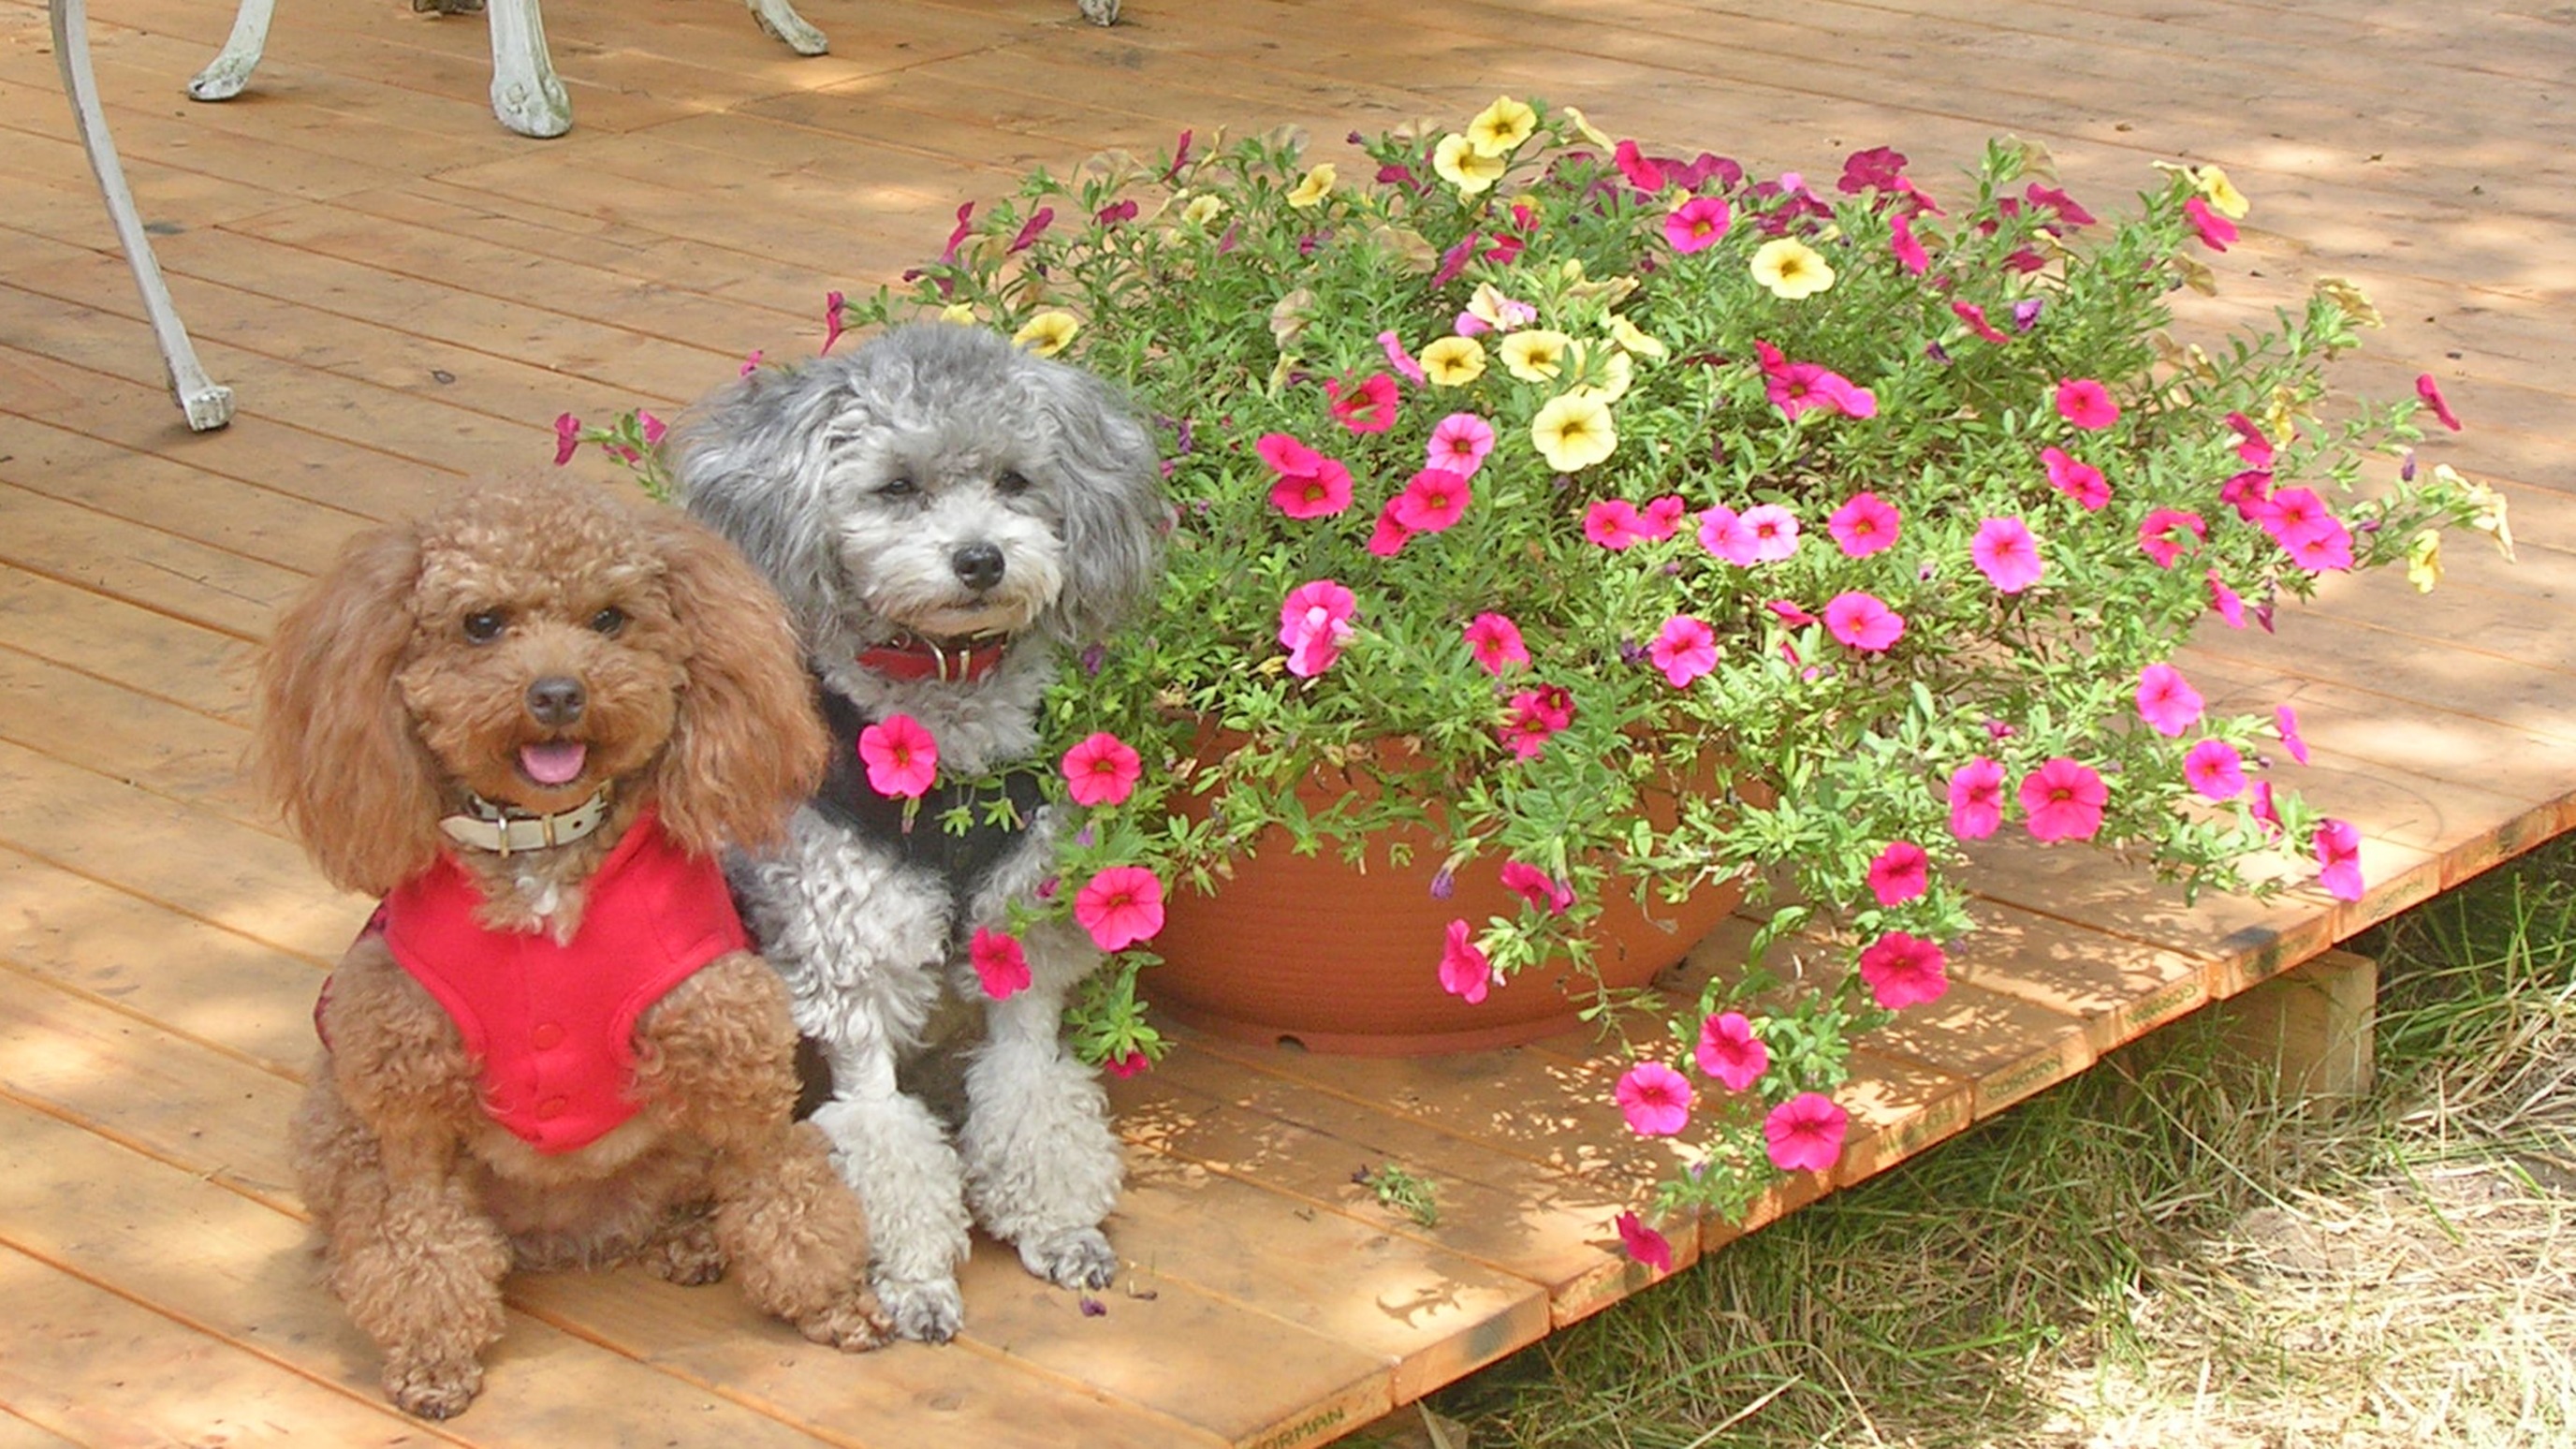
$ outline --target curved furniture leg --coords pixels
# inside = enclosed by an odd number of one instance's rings
[[[799,14],[788,0],[748,0],[749,7],[760,27],[767,33],[783,42],[799,55],[812,56],[824,54],[828,49],[828,38]]]
[[[510,130],[537,139],[563,135],[572,124],[570,99],[551,65],[538,0],[489,0],[487,10],[494,66],[491,95],[495,115]]]
[[[226,426],[232,414],[232,391],[209,379],[180,320],[154,256],[101,109],[87,41],[84,0],[50,0],[50,18],[58,64],[81,139],[160,346],[169,385],[192,430],[206,431]]]
[[[218,55],[187,84],[188,95],[201,102],[216,102],[233,98],[246,89],[253,72],[261,59],[273,15],[275,0],[242,0],[230,35]]]

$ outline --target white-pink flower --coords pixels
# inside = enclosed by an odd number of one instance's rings
[[[1281,610],[1278,640],[1289,652],[1287,667],[1292,674],[1305,678],[1319,674],[1337,659],[1342,645],[1353,631],[1349,621],[1356,611],[1355,594],[1334,580],[1324,579],[1302,584],[1288,595]]]
[[[1682,688],[1713,670],[1717,659],[1714,632],[1705,622],[1687,615],[1676,615],[1668,619],[1648,649],[1649,658],[1675,688]]]

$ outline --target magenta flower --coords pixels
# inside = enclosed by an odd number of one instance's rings
[[[2010,336],[1993,327],[1987,319],[1981,307],[1972,303],[1954,300],[1949,305],[1954,314],[1967,324],[1973,334],[1987,342],[1997,344],[2007,344],[2012,340]]]
[[[1585,512],[1584,533],[1588,541],[1610,551],[1622,551],[1650,538],[1642,517],[1634,505],[1626,500],[1613,498],[1594,502]]]
[[[1893,1011],[1939,999],[1947,991],[1946,954],[1936,943],[1921,940],[1903,931],[1890,931],[1864,950],[1859,957],[1859,971],[1880,1008]]]
[[[2419,375],[2415,382],[2415,389],[2420,399],[2434,411],[2436,418],[2450,431],[2462,431],[2463,424],[2447,403],[2435,378],[2428,373]]]
[[[2224,253],[2240,234],[2233,222],[2210,207],[2204,199],[2194,196],[2184,201],[2184,210],[2202,243],[2213,251]]]
[[[1529,664],[1530,657],[1520,632],[1512,619],[1500,613],[1486,612],[1477,615],[1464,629],[1464,638],[1478,664],[1498,677],[1510,666]]]
[[[2272,467],[2273,449],[2258,425],[2241,412],[2232,412],[2223,420],[2238,437],[2237,452],[2240,459],[2253,469],[2268,470]]]
[[[1714,633],[1708,624],[1692,616],[1676,615],[1667,619],[1648,649],[1649,658],[1674,688],[1682,688],[1713,670],[1717,659]]]
[[[844,333],[843,314],[846,302],[844,294],[838,290],[827,292],[825,318],[827,333],[819,352],[826,354]]]
[[[1346,395],[1340,379],[1326,379],[1324,383],[1332,416],[1353,433],[1387,432],[1395,420],[1398,402],[1398,390],[1394,379],[1383,371],[1371,374]]]
[[[1426,449],[1426,466],[1468,476],[1476,473],[1495,445],[1495,434],[1490,424],[1475,413],[1460,412],[1448,415],[1435,425]]]
[[[762,363],[763,353],[762,349],[753,349],[746,356],[738,370],[740,376],[747,377],[753,374]]]
[[[1632,1130],[1641,1136],[1669,1136],[1679,1133],[1687,1124],[1695,1094],[1687,1078],[1662,1062],[1646,1061],[1632,1066],[1617,1083],[1613,1093]]]
[[[1152,1065],[1151,1059],[1141,1050],[1132,1049],[1124,1053],[1105,1060],[1102,1065],[1109,1074],[1122,1080],[1129,1079],[1149,1071]]]
[[[1614,148],[1614,162],[1635,190],[1641,193],[1651,194],[1661,191],[1665,183],[1665,176],[1660,166],[1644,156],[1635,140],[1621,140]]]
[[[1439,980],[1444,990],[1471,1005],[1480,1004],[1487,996],[1492,976],[1489,958],[1471,941],[1469,923],[1462,919],[1454,919],[1447,924],[1444,948],[1438,967]]]
[[[1765,504],[1746,510],[1741,519],[1743,525],[1751,534],[1754,542],[1753,557],[1754,562],[1774,562],[1787,559],[1796,553],[1800,535],[1800,523],[1785,506]]]
[[[1546,740],[1570,726],[1574,711],[1570,693],[1562,686],[1550,685],[1516,692],[1510,699],[1501,732],[1504,742],[1511,748],[1516,759],[1531,759],[1539,752]]]
[[[1258,455],[1279,475],[1268,496],[1285,516],[1302,520],[1337,515],[1351,504],[1353,489],[1351,474],[1345,464],[1320,454],[1286,433],[1263,434],[1256,444]]]
[[[1725,199],[1714,196],[1693,196],[1669,212],[1664,221],[1664,235],[1677,253],[1688,254],[1703,250],[1715,244],[1726,233],[1731,221],[1731,211]]]
[[[559,467],[567,464],[577,450],[580,442],[581,425],[575,415],[566,412],[559,415],[553,424],[556,443],[554,464]]]
[[[1757,340],[1754,344],[1765,376],[1766,396],[1792,421],[1810,409],[1822,408],[1858,419],[1875,416],[1875,394],[1817,363],[1788,363],[1782,353],[1769,343]]]
[[[1828,1171],[1838,1162],[1848,1123],[1848,1114],[1829,1097],[1813,1091],[1802,1093],[1772,1109],[1766,1117],[1763,1127],[1769,1159],[1782,1171]]]
[[[1949,828],[1959,839],[1983,839],[1992,836],[2000,825],[2003,813],[2005,773],[2001,763],[1985,757],[1976,757],[1952,773],[1947,788],[1950,809]]]
[[[1134,219],[1140,212],[1139,203],[1132,199],[1125,199],[1102,207],[1095,213],[1095,220],[1104,228],[1112,228]]]
[[[2020,594],[2041,578],[2044,568],[2036,539],[2021,519],[2008,517],[1983,519],[1971,544],[1972,561],[2000,593]]]
[[[2365,892],[2359,859],[2361,837],[2355,826],[2342,820],[2328,819],[2321,822],[2314,835],[2313,846],[2320,865],[2320,882],[2332,897],[2345,901],[2359,901]]]
[[[2051,487],[2073,499],[2087,511],[2097,511],[2109,501],[2110,491],[2101,470],[2078,460],[2055,446],[2042,448],[2041,456],[2048,483]]]
[[[1922,848],[1908,841],[1898,840],[1890,843],[1874,858],[1867,870],[1867,885],[1881,906],[1893,906],[1921,897],[1928,889],[1930,858]]]
[[[1389,364],[1401,375],[1418,386],[1425,384],[1427,377],[1419,362],[1406,351],[1397,332],[1391,329],[1380,332],[1376,338]]]
[[[1155,874],[1139,866],[1116,866],[1099,871],[1077,893],[1073,911],[1076,921],[1085,928],[1101,951],[1114,952],[1156,935],[1165,921],[1163,889]]]
[[[1714,505],[1699,514],[1698,539],[1706,551],[1730,563],[1746,567],[1755,562],[1761,542],[1735,511],[1722,505]]]
[[[1900,531],[1900,516],[1895,507],[1867,491],[1855,495],[1829,517],[1827,527],[1844,554],[1855,558],[1869,556],[1894,545]]]
[[[658,447],[667,435],[667,424],[649,411],[639,409],[636,415],[642,440],[648,447]]]
[[[1556,879],[1540,868],[1518,860],[1504,862],[1500,869],[1500,883],[1533,904],[1548,910],[1553,915],[1563,915],[1573,903],[1574,895],[1570,885]]]
[[[1817,617],[1805,611],[1793,599],[1777,598],[1765,602],[1765,609],[1791,628],[1805,628],[1821,622]]]
[[[1310,678],[1330,667],[1353,630],[1349,621],[1355,613],[1356,595],[1336,581],[1328,579],[1308,582],[1291,591],[1283,603],[1278,639],[1289,652],[1287,669],[1299,678]]]
[[[2206,574],[2213,608],[2231,628],[2242,629],[2246,624],[2242,597],[2226,584],[2216,570],[2212,569]]]
[[[2283,543],[2294,563],[2309,572],[2331,572],[2349,570],[2354,562],[2351,534],[2340,521],[2329,517],[2320,526],[2303,531]]]
[[[936,776],[938,753],[935,739],[923,724],[907,714],[895,714],[862,730],[856,744],[870,787],[883,796],[916,799],[928,791]]]
[[[1849,647],[1870,653],[1884,652],[1900,638],[1904,629],[1904,618],[1874,596],[1865,592],[1846,591],[1827,603],[1822,616],[1827,629],[1836,639]]]
[[[2200,721],[2203,713],[2203,698],[2188,683],[2179,670],[2168,664],[2160,663],[2147,666],[2142,670],[2135,694],[2137,708],[2142,719],[2158,733],[2170,738],[2179,737]]]
[[[2297,714],[2291,706],[2285,704],[2276,707],[2275,713],[2276,727],[2287,751],[2298,764],[2305,765],[2310,762],[2309,750],[2301,732]]]
[[[1095,732],[1068,750],[1059,763],[1068,784],[1068,794],[1076,803],[1086,806],[1116,805],[1127,799],[1141,778],[1141,761],[1136,751],[1110,732]]]
[[[2169,509],[2155,509],[2140,523],[2137,536],[2140,547],[2160,568],[2172,568],[2184,552],[2184,545],[2174,537],[2177,530],[2187,534],[2196,542],[2207,538],[2206,523],[2198,513]]]
[[[1036,242],[1052,224],[1055,214],[1051,207],[1042,206],[1037,208],[1022,226],[1007,251],[1013,255],[1024,250]]]
[[[1734,1093],[1750,1090],[1768,1070],[1770,1060],[1767,1046],[1754,1034],[1750,1021],[1740,1012],[1712,1014],[1703,1021],[1694,1058],[1703,1072]]]
[[[2308,488],[2289,488],[2270,494],[2256,506],[2252,518],[2270,537],[2288,549],[2296,539],[2321,530],[2335,521],[2321,496]]]
[[[1673,1267],[1672,1249],[1669,1241],[1663,1234],[1648,1226],[1633,1212],[1622,1212],[1614,1222],[1624,1250],[1631,1260],[1646,1266],[1660,1274],[1671,1272]]]
[[[2102,383],[2092,379],[2068,379],[2060,382],[2055,391],[2055,406],[2060,415],[2078,429],[2098,430],[2110,427],[2120,415],[2120,410]]]
[[[969,960],[986,995],[995,1000],[1003,1000],[1030,986],[1032,977],[1022,944],[1015,936],[978,926],[969,942]]]
[[[1396,499],[1390,499],[1381,509],[1365,546],[1367,552],[1377,557],[1392,557],[1399,553],[1412,535],[1399,518]]]
[[[1661,542],[1672,537],[1687,514],[1687,504],[1679,495],[1666,495],[1650,500],[1640,513],[1638,527],[1648,540]]]
[[[2249,815],[2264,827],[2267,836],[2277,837],[2285,828],[2285,824],[2278,812],[2273,796],[2273,788],[2270,780],[2257,778],[2251,782],[2249,793]]]
[[[1403,491],[1389,501],[1394,519],[1410,533],[1440,532],[1452,526],[1462,517],[1472,494],[1467,476],[1435,467],[1416,472]]]
[[[1928,253],[1913,232],[1910,217],[1901,212],[1890,215],[1891,250],[1907,274],[1919,276],[1927,272],[1929,263]]]
[[[2183,772],[2186,783],[2201,796],[2214,802],[2231,799],[2244,791],[2247,781],[2240,752],[2223,740],[2205,739],[2195,744],[2186,754],[2183,763]]]
[[[975,204],[970,201],[960,205],[956,213],[956,222],[944,245],[940,260],[943,265],[952,264],[961,246],[972,233],[971,219]]]
[[[2091,839],[2099,832],[2108,791],[2096,770],[2063,756],[2052,758],[2022,780],[2018,793],[2030,834],[2042,842]]]

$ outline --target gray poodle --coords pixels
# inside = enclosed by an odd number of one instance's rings
[[[814,1113],[871,1216],[876,1290],[901,1335],[930,1342],[951,1338],[962,1319],[955,1274],[972,1220],[1017,1247],[1029,1271],[1066,1287],[1104,1287],[1117,1260],[1100,1227],[1119,1190],[1123,1163],[1098,1080],[1059,1043],[1067,995],[1102,959],[1084,931],[1059,917],[1025,933],[1030,988],[991,1000],[967,960],[968,938],[1049,880],[1057,822],[1042,800],[1037,709],[1067,650],[1100,639],[1151,582],[1167,517],[1151,435],[1108,386],[1077,368],[1031,356],[983,329],[934,322],[894,329],[845,356],[754,374],[702,404],[680,432],[676,474],[687,509],[731,538],[775,584],[793,616],[836,743],[831,779],[793,819],[785,846],[735,861],[730,873],[764,951],[789,982],[798,1024],[829,1069],[830,1098]],[[939,778],[907,830],[903,803],[871,790],[854,747],[862,728],[904,714],[935,739]],[[965,804],[978,826],[963,836],[939,828],[939,816]],[[946,1039],[975,1013],[980,1008],[981,1042]],[[988,826],[1006,798],[1025,827]],[[983,790],[963,784],[997,769],[1003,783]]]

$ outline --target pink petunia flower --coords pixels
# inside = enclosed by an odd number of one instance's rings
[[[2074,500],[2088,512],[2100,510],[2110,500],[2110,490],[2100,469],[2076,459],[2059,448],[2051,446],[2042,449],[2041,457],[2049,486]]]
[[[1921,276],[1928,270],[1929,262],[1928,254],[1920,241],[1913,233],[1911,218],[1902,212],[1890,215],[1891,251],[1908,275]]]
[[[1096,873],[1077,893],[1073,910],[1076,921],[1085,928],[1101,951],[1114,952],[1155,936],[1166,920],[1162,883],[1149,869],[1132,866],[1115,866]]]
[[[581,426],[577,417],[568,411],[559,415],[553,425],[556,443],[554,464],[559,467],[567,464],[577,451],[580,440]]]
[[[1765,609],[1791,628],[1805,628],[1821,622],[1816,616],[1807,612],[1792,600],[1783,598],[1765,601]]]
[[[1378,334],[1377,339],[1389,365],[1408,380],[1418,386],[1427,383],[1426,373],[1417,360],[1406,351],[1397,332],[1390,328]]]
[[[1723,505],[1714,505],[1699,514],[1698,538],[1703,548],[1713,555],[1733,564],[1747,567],[1756,561],[1761,542],[1737,512]]]
[[[1977,756],[1952,773],[1947,788],[1950,809],[1949,828],[1959,839],[1983,839],[1992,836],[2001,824],[2004,802],[2005,771],[1999,761]]]
[[[1455,524],[1463,515],[1472,495],[1466,475],[1433,467],[1416,472],[1405,488],[1390,503],[1395,520],[1411,533],[1440,532]]]
[[[1901,521],[1897,508],[1867,491],[1855,495],[1828,518],[1828,529],[1845,555],[1856,558],[1869,556],[1892,546],[1897,542]]]
[[[1471,940],[1469,923],[1462,919],[1454,919],[1447,924],[1443,951],[1438,967],[1439,980],[1444,990],[1471,1005],[1480,1004],[1487,996],[1492,977],[1490,960]]]
[[[1768,1048],[1755,1034],[1748,1019],[1738,1011],[1712,1014],[1703,1021],[1694,1058],[1703,1072],[1734,1093],[1750,1090],[1769,1069],[1770,1060]]]
[[[1772,1109],[1763,1126],[1768,1157],[1782,1171],[1828,1171],[1838,1162],[1848,1124],[1848,1114],[1828,1096],[1813,1091],[1802,1093]]]
[[[745,357],[738,370],[738,376],[749,377],[761,366],[764,352],[760,349],[752,349]]]
[[[971,217],[976,203],[970,201],[960,205],[957,211],[955,224],[944,245],[940,260],[943,265],[953,263],[961,246],[973,232]]]
[[[2213,608],[2231,628],[2243,629],[2246,623],[2242,597],[2227,585],[2216,570],[2212,569],[2206,575]]]
[[[1753,343],[1765,378],[1766,396],[1792,421],[1810,409],[1823,408],[1860,419],[1876,415],[1875,395],[1818,363],[1790,363],[1777,347],[1758,339]]]
[[[1786,507],[1779,505],[1759,505],[1744,512],[1741,521],[1754,539],[1753,562],[1776,562],[1794,556],[1800,536],[1800,523]]]
[[[1288,595],[1282,605],[1279,641],[1289,651],[1288,670],[1299,678],[1310,678],[1330,667],[1353,630],[1350,621],[1356,610],[1356,595],[1337,582],[1326,578],[1301,585]]]
[[[642,441],[649,447],[658,447],[667,435],[667,424],[651,412],[639,409],[636,415]]]
[[[2096,770],[2063,756],[2051,759],[2023,779],[2018,791],[2029,833],[2042,842],[2091,839],[2099,832],[2108,791]]]
[[[1928,890],[1930,858],[1922,848],[1908,841],[1897,840],[1882,848],[1867,869],[1867,885],[1881,906],[1894,906],[1920,897]]]
[[[1008,249],[1011,255],[1025,250],[1039,239],[1051,225],[1055,218],[1055,212],[1051,207],[1041,206],[1035,210],[1018,231]]]
[[[1687,512],[1687,503],[1677,495],[1666,495],[1651,500],[1639,514],[1638,528],[1649,541],[1663,541],[1673,536]]]
[[[2285,829],[2285,823],[2279,814],[2274,799],[2272,783],[2267,779],[2256,778],[2251,782],[2248,795],[2248,807],[2250,816],[2264,827],[2267,836],[2276,837]]]
[[[2200,721],[2204,703],[2202,696],[2190,686],[2179,670],[2168,664],[2158,663],[2146,666],[2141,672],[2135,695],[2140,717],[2158,733],[2176,739]]]
[[[1354,488],[1347,466],[1308,447],[1288,433],[1262,434],[1255,447],[1259,456],[1278,476],[1268,496],[1284,515],[1302,520],[1337,515],[1349,506]]]
[[[1821,616],[1830,634],[1846,646],[1870,653],[1884,652],[1900,638],[1904,629],[1904,619],[1873,595],[1858,591],[1846,591],[1827,603]]]
[[[870,787],[883,796],[915,799],[927,792],[936,777],[938,754],[935,740],[928,729],[908,714],[895,714],[862,730],[856,744]]]
[[[1464,638],[1478,664],[1498,677],[1510,666],[1529,664],[1530,656],[1516,624],[1506,615],[1486,611],[1477,615],[1464,629]]]
[[[1946,954],[1936,943],[1919,939],[1903,931],[1890,931],[1864,950],[1859,957],[1858,968],[1880,1008],[1893,1011],[1939,999],[1947,991]]]
[[[2301,732],[2297,714],[2290,705],[2276,706],[2275,715],[2276,727],[2287,751],[2296,762],[2302,765],[2310,764],[2310,752]]]
[[[2351,534],[2340,520],[2329,517],[2319,526],[2305,530],[2283,544],[2293,561],[2298,567],[2313,573],[2349,571],[2354,561]]]
[[[827,292],[825,311],[826,333],[820,352],[826,355],[845,331],[843,318],[846,302],[844,293],[836,290]]]
[[[1609,551],[1622,551],[1648,539],[1642,518],[1635,506],[1627,500],[1614,498],[1593,502],[1585,513],[1584,533],[1587,540]]]
[[[1573,903],[1574,895],[1570,885],[1551,876],[1540,868],[1518,860],[1504,862],[1499,872],[1502,885],[1553,915],[1563,915]]]
[[[2297,539],[2321,530],[2335,521],[2323,498],[2311,488],[2289,488],[2267,495],[2255,508],[2251,518],[2271,537],[2287,549]]]
[[[2325,819],[2318,827],[2312,841],[2320,866],[2320,883],[2336,900],[2357,901],[2366,893],[2359,860],[2361,838],[2357,828],[2348,822],[2336,819]]]
[[[2010,595],[2025,591],[2042,577],[2044,566],[2036,539],[2021,519],[2005,517],[1983,519],[1971,543],[1971,559],[1998,591]]]
[[[1613,1093],[1632,1131],[1641,1136],[1669,1136],[1679,1133],[1687,1125],[1694,1094],[1687,1077],[1662,1062],[1646,1061],[1632,1066],[1617,1083]]]
[[[1332,416],[1352,433],[1386,432],[1394,423],[1398,405],[1398,390],[1394,378],[1383,372],[1371,373],[1346,395],[1341,380],[1328,378],[1324,383]]]
[[[2238,239],[2239,231],[2232,221],[2217,212],[2201,197],[2195,196],[2184,201],[2183,208],[2201,242],[2211,250],[2223,253]]]
[[[2205,739],[2195,744],[2186,754],[2183,763],[2183,772],[2186,783],[2204,798],[2214,802],[2231,799],[2244,791],[2247,782],[2241,753],[2223,740]]]
[[[1613,161],[1635,190],[1650,195],[1661,191],[1665,183],[1664,173],[1660,166],[1644,156],[1635,140],[1621,140],[1614,148]]]
[[[1381,509],[1365,547],[1367,552],[1377,557],[1392,557],[1399,553],[1413,534],[1403,523],[1399,515],[1398,500],[1391,498]]]
[[[1981,307],[1972,303],[1954,300],[1949,304],[1953,313],[1969,326],[1972,333],[1986,342],[1997,344],[2007,344],[2012,340],[2010,336],[1993,327],[1987,319]]]
[[[1132,1078],[1150,1071],[1152,1060],[1142,1050],[1131,1050],[1123,1054],[1103,1061],[1103,1069],[1113,1076],[1123,1080]]]
[[[2435,378],[2430,373],[2419,375],[2415,382],[2415,389],[2420,399],[2433,410],[2437,419],[2450,431],[2463,431],[2463,424],[2447,403]]]
[[[1113,734],[1105,731],[1092,734],[1068,750],[1059,763],[1068,784],[1068,794],[1076,803],[1086,806],[1116,805],[1127,799],[1141,778],[1141,760],[1136,751]]]
[[[1667,619],[1648,649],[1649,658],[1674,688],[1682,688],[1713,670],[1717,659],[1714,631],[1704,621],[1685,615],[1676,615]]]
[[[1673,1270],[1672,1248],[1668,1239],[1658,1231],[1648,1226],[1633,1212],[1623,1212],[1615,1219],[1615,1226],[1624,1250],[1631,1260],[1648,1267],[1660,1275]]]
[[[2056,409],[2061,417],[2080,430],[2099,430],[2107,428],[2117,421],[2121,411],[2102,383],[2092,379],[2065,379],[2058,384],[2054,396]]]
[[[1693,196],[1667,214],[1663,228],[1666,239],[1678,254],[1691,254],[1712,246],[1726,233],[1731,221],[1731,211],[1725,199],[1714,196]]]
[[[2196,542],[2207,538],[2206,522],[2195,512],[2160,508],[2150,512],[2140,524],[2137,535],[2140,548],[2161,568],[2172,568],[2182,555],[2185,546],[2174,537],[2178,529]]]
[[[1539,752],[1547,739],[1569,727],[1575,713],[1571,693],[1559,685],[1544,685],[1515,692],[1508,703],[1505,721],[1501,727],[1503,739],[1518,760],[1532,758]]]
[[[1434,428],[1426,448],[1426,466],[1469,476],[1476,473],[1495,445],[1495,433],[1490,424],[1475,413],[1459,412],[1444,417]]]
[[[969,960],[986,995],[994,1000],[1004,1000],[1030,986],[1032,977],[1022,944],[1016,937],[980,925],[974,931],[969,944]]]

